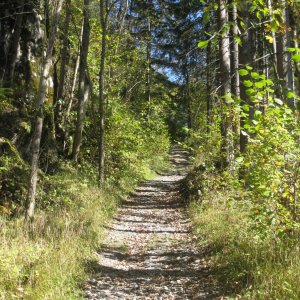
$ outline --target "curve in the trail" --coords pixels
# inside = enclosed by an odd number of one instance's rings
[[[191,232],[190,222],[187,213],[180,191],[181,180],[185,177],[188,164],[188,153],[178,146],[171,148],[170,158],[173,168],[168,174],[162,175],[153,180],[142,183],[123,204],[108,230],[106,242],[98,253],[98,261],[94,263],[92,278],[86,283],[85,299],[213,299],[214,289],[203,255],[197,245],[196,241]]]

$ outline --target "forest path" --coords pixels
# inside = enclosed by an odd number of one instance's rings
[[[194,299],[214,299],[212,284],[205,262],[203,254],[197,245],[196,241],[191,232],[191,226],[187,211],[180,192],[180,182],[186,175],[188,164],[188,153],[178,146],[173,146],[170,155],[172,167],[171,171],[153,180],[142,183],[123,204],[108,230],[108,235],[105,243],[98,254],[98,260],[92,267],[94,271],[93,276],[86,284],[85,293],[86,299]]]

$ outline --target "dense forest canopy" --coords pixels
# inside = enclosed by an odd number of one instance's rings
[[[0,211],[6,219],[23,217],[33,223],[36,209],[40,212],[64,207],[64,200],[57,202],[51,181],[69,168],[91,177],[103,191],[112,185],[123,188],[128,178],[135,182],[141,180],[149,169],[159,170],[172,142],[182,142],[194,155],[195,168],[190,189],[194,198],[211,189],[233,188],[238,194],[229,201],[244,202],[260,236],[272,231],[273,236],[299,237],[300,201],[299,97],[300,91],[299,0],[216,0],[212,1],[198,0],[81,0],[0,0]],[[204,182],[202,174],[221,176],[220,182]]]

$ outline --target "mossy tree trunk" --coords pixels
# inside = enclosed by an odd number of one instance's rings
[[[52,55],[58,27],[60,14],[64,0],[58,0],[56,3],[56,8],[55,10],[52,28],[49,39],[45,58],[44,59],[37,97],[36,100],[36,114],[34,127],[34,131],[31,143],[31,165],[29,181],[27,200],[26,211],[26,219],[33,220],[35,208],[36,189],[38,176],[38,166],[40,150],[40,145],[42,133],[43,125],[43,107],[46,96],[47,87],[47,83],[49,75],[52,62]]]

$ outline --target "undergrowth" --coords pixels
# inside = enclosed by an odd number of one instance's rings
[[[194,224],[196,233],[199,238],[200,244],[204,245],[209,249],[210,265],[214,275],[218,278],[220,287],[223,287],[223,294],[232,294],[232,299],[236,299],[236,295],[241,295],[242,299],[300,299],[300,289],[299,285],[300,271],[300,264],[299,259],[300,251],[298,243],[290,239],[279,240],[269,236],[263,239],[257,236],[251,220],[248,216],[248,212],[241,206],[230,206],[218,203],[212,206],[206,207],[194,201],[190,206],[190,210]]]
[[[292,237],[275,235],[273,230],[266,230],[262,232],[257,229],[257,222],[253,215],[253,205],[249,199],[247,191],[234,189],[227,179],[227,174],[209,163],[202,164],[189,175],[186,183],[190,192],[190,212],[199,244],[207,250],[208,259],[212,272],[222,288],[221,292],[232,300],[238,297],[242,299],[300,299],[300,288],[299,284],[300,272],[300,263],[299,259],[300,251],[299,242]]]
[[[29,225],[25,223],[22,217],[0,217],[1,242],[0,247],[0,299],[6,300],[13,299],[77,299],[81,298],[82,283],[86,280],[88,273],[88,261],[93,260],[95,250],[100,247],[104,236],[104,227],[111,218],[115,211],[121,198],[125,196],[127,192],[133,189],[136,182],[129,176],[122,178],[122,185],[111,185],[100,191],[97,185],[96,171],[92,166],[84,165],[75,168],[71,163],[64,163],[59,172],[52,176],[42,175],[40,181],[38,195],[39,208],[33,224]],[[148,167],[144,165],[144,173],[139,175],[139,179],[153,176],[153,172]],[[135,174],[131,176],[136,179]]]

